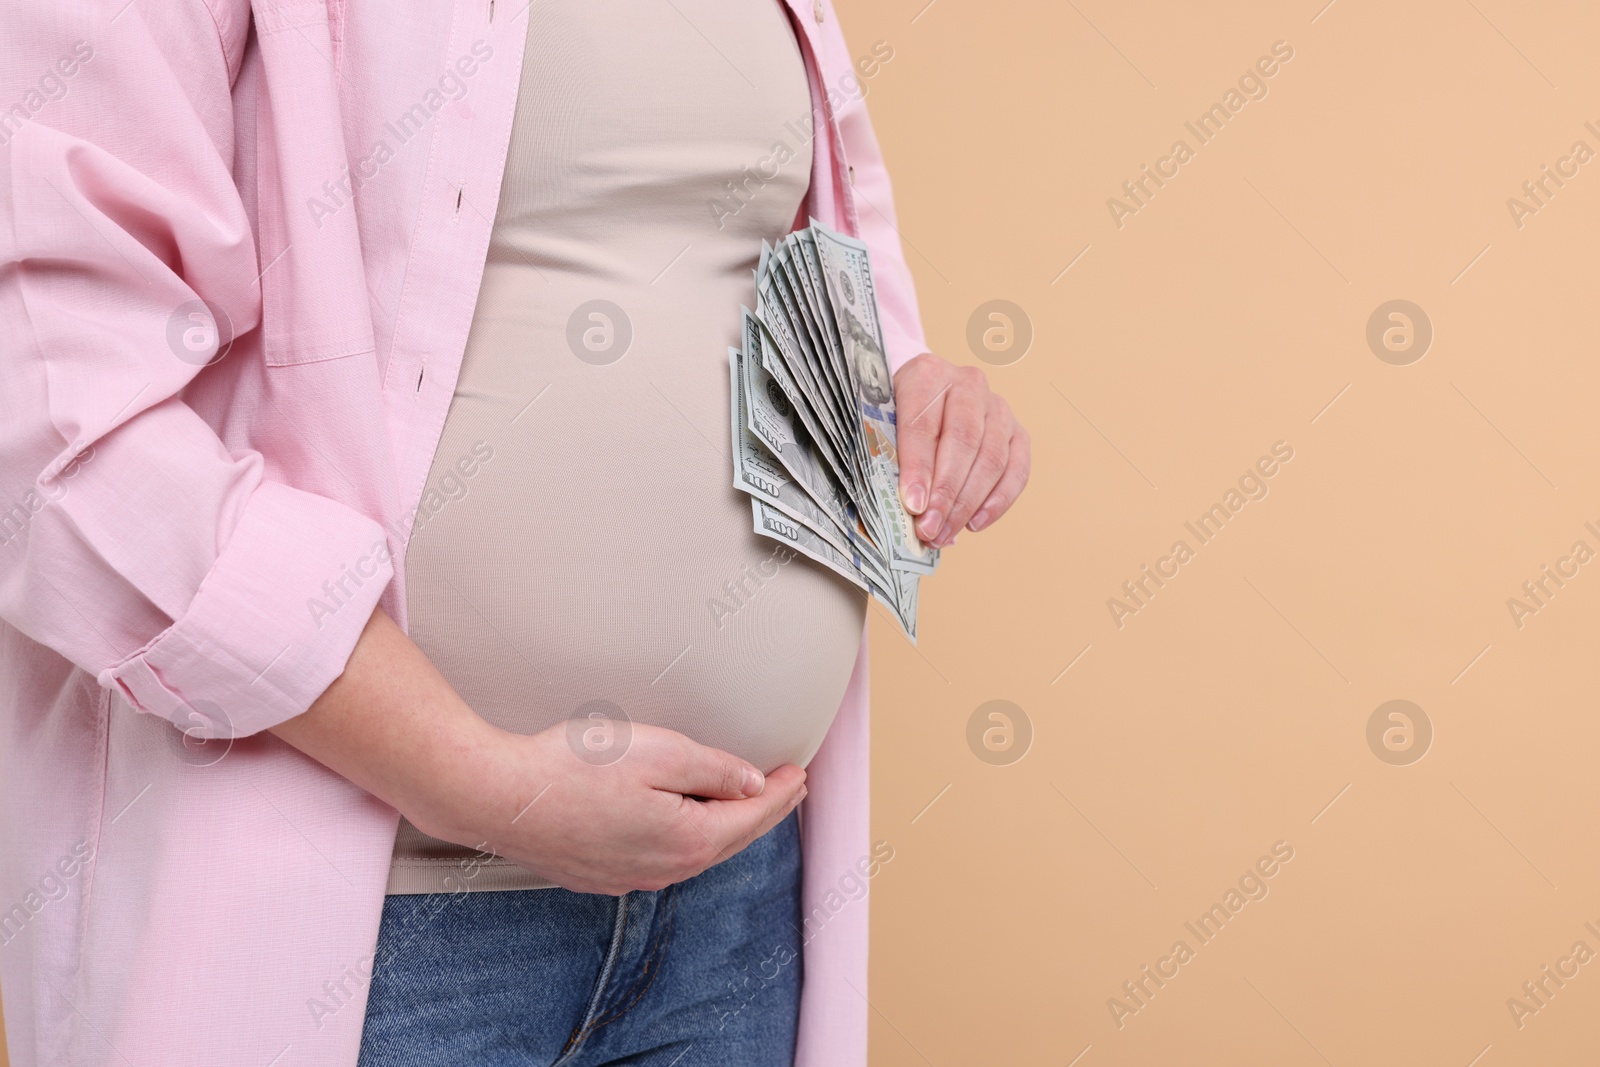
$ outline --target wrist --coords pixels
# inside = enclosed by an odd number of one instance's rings
[[[426,755],[397,768],[402,780],[396,783],[401,802],[394,805],[425,834],[468,847],[477,847],[484,842],[487,827],[502,825],[516,815],[513,756],[524,739],[488,722],[462,703],[455,713],[445,716],[426,747]]]

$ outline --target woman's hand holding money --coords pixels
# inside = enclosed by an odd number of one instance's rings
[[[989,526],[1012,506],[1028,481],[1031,464],[1030,438],[1005,399],[991,391],[985,373],[976,367],[955,365],[931,353],[923,353],[901,366],[894,378],[896,404],[901,498],[908,512],[916,516],[915,532],[923,540],[941,548],[954,542],[962,527],[976,531]]]

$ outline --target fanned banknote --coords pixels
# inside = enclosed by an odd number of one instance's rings
[[[899,497],[896,410],[867,248],[859,240],[834,232],[812,218],[811,227],[788,234],[776,247],[763,243],[756,278],[756,309],[743,308],[741,349],[729,349],[735,486],[751,496],[754,531],[786,544],[870,592],[915,643],[919,580],[937,566],[939,551],[919,540]]]
[[[857,422],[851,429],[858,432],[868,454],[867,476],[878,514],[885,522],[891,567],[929,575],[937,565],[938,550],[922,542],[914,532],[913,519],[901,503],[898,490],[899,472],[896,438],[896,408],[866,246],[861,241],[832,232],[812,218],[818,256],[843,345],[843,355],[854,379]]]

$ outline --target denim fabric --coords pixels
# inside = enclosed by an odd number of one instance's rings
[[[358,1067],[602,1067],[788,1067],[793,1061],[801,983],[800,879],[801,853],[796,814],[792,814],[745,850],[691,879],[659,891],[613,897],[549,889],[386,896]]]

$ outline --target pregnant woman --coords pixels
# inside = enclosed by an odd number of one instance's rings
[[[0,119],[0,359],[0,712],[0,970],[12,1063],[330,1065],[864,1065],[866,905],[848,903],[894,851],[867,838],[866,597],[832,572],[752,532],[748,499],[730,484],[728,362],[761,248],[813,216],[869,245],[901,424],[901,493],[922,537],[941,548],[1007,510],[1028,478],[1028,437],[980,374],[927,353],[858,79],[894,54],[883,42],[853,61],[825,0],[481,0],[442,4],[307,0],[68,1],[0,14],[0,53],[17,103]]]

